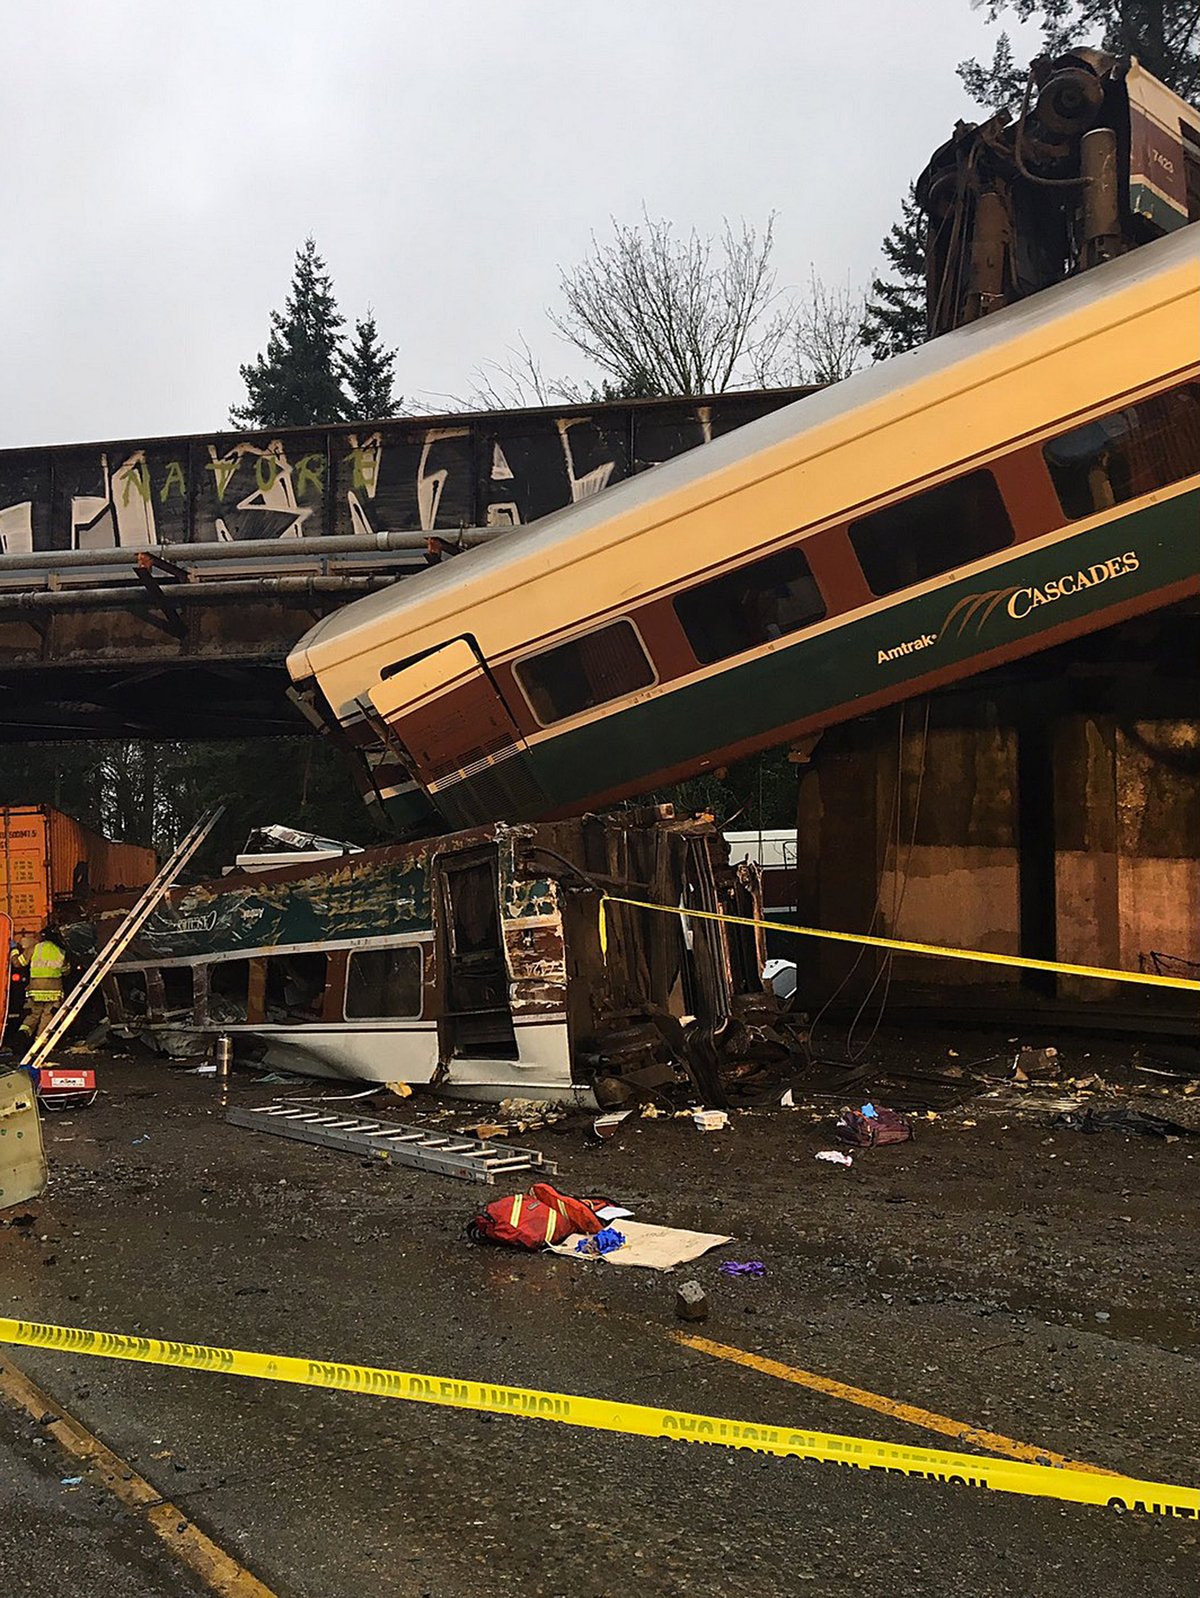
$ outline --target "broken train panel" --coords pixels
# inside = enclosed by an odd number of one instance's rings
[[[306,1074],[389,1082],[429,1083],[448,1093],[490,1099],[521,1095],[593,1104],[599,1078],[605,1103],[683,1083],[710,1101],[723,1098],[723,1065],[745,1072],[750,1028],[775,1021],[759,978],[763,954],[760,931],[611,904],[608,956],[599,947],[601,894],[755,916],[761,907],[756,875],[745,867],[732,869],[716,828],[652,810],[538,826],[490,827],[414,844],[378,848],[342,859],[231,875],[172,892],[116,967],[105,988],[110,1024],[174,1054],[202,1053],[219,1032],[232,1035],[242,1056]],[[112,933],[125,906],[111,899],[101,913],[100,936]]]

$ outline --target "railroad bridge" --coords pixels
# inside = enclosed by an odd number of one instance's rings
[[[317,617],[365,592],[575,501],[808,393],[792,388],[710,397],[404,419],[354,427],[116,442],[0,452],[0,739],[122,737],[218,738],[308,731],[286,699],[285,654]],[[786,899],[805,925],[872,925],[886,893],[904,901],[904,936],[1104,964],[1190,971],[1200,955],[1194,907],[1200,900],[1200,722],[1200,604],[1189,601],[938,693],[927,707],[873,716],[826,733],[799,789],[797,868]],[[954,972],[953,993],[972,987],[1007,1016],[1014,996],[978,983],[989,967]],[[900,959],[896,988],[919,998],[929,970]],[[831,982],[839,976],[837,948],[816,955]],[[1094,990],[1060,995],[1094,1003]]]
[[[359,595],[537,518],[793,401],[810,390],[789,388],[690,398],[397,419],[361,425],[126,440],[0,451],[0,740],[110,736],[205,738],[305,731],[306,725],[286,701],[285,654],[315,619]]]

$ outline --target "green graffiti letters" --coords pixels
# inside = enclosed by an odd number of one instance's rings
[[[151,496],[151,484],[149,470],[144,460],[136,459],[126,464],[120,475],[123,483],[121,505],[129,505],[131,489],[135,489],[144,503],[148,502]]]
[[[295,470],[295,493],[298,500],[310,486],[316,495],[324,496],[324,476],[326,468],[326,460],[323,454],[305,454],[297,463]]]

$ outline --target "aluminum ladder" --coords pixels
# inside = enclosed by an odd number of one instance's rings
[[[554,1175],[558,1166],[539,1151],[508,1146],[501,1148],[486,1140],[470,1136],[432,1132],[401,1123],[327,1111],[286,1101],[277,1101],[259,1108],[230,1107],[226,1118],[230,1124],[250,1130],[279,1135],[302,1142],[471,1181],[494,1184],[499,1177],[531,1170]]]
[[[99,949],[90,966],[53,1015],[48,1026],[32,1044],[19,1064],[32,1072],[64,1036],[107,975],[175,883],[176,877],[209,835],[226,807],[220,804],[195,824],[135,903],[110,939]]]

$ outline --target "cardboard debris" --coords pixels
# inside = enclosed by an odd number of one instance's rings
[[[696,1127],[702,1131],[715,1131],[727,1129],[729,1124],[728,1112],[721,1109],[694,1109],[690,1113]]]
[[[712,1249],[733,1241],[731,1236],[703,1233],[627,1220],[621,1222],[621,1230],[627,1239],[623,1246],[601,1256],[607,1263],[615,1265],[642,1266],[653,1269],[666,1270],[698,1258]],[[551,1246],[551,1252],[570,1257],[578,1257],[577,1246],[584,1234],[575,1234]]]

